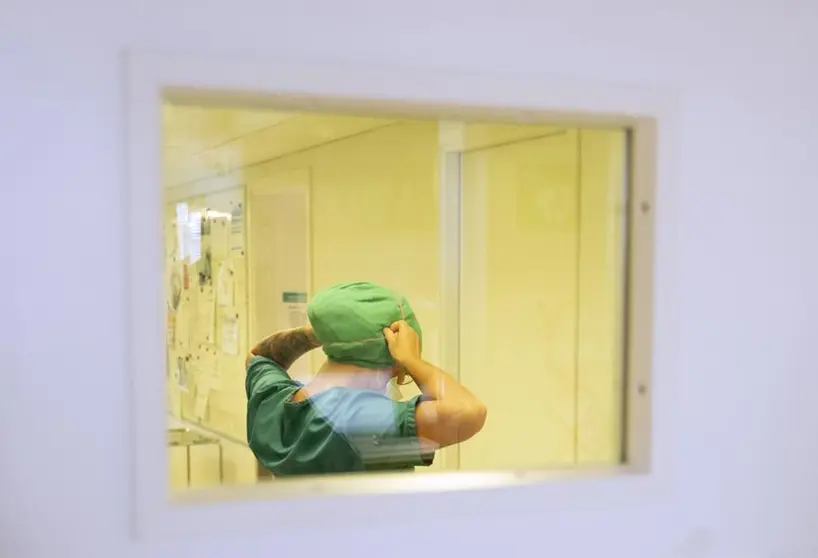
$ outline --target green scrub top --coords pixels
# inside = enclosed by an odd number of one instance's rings
[[[260,463],[276,477],[372,471],[413,470],[415,466],[427,466],[432,464],[435,452],[422,450],[416,429],[415,410],[421,395],[406,401],[396,401],[378,392],[340,387],[331,388],[298,402],[292,402],[293,395],[304,386],[294,380],[275,362],[265,357],[255,356],[249,362],[245,386],[248,399],[247,424],[247,439],[251,449]]]

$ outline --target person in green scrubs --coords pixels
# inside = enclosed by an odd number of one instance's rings
[[[413,470],[417,466],[431,466],[436,449],[466,441],[480,431],[486,419],[486,406],[457,380],[421,358],[422,332],[412,308],[404,297],[375,283],[357,282],[336,285],[317,294],[308,306],[309,326],[274,333],[257,344],[248,355],[246,380],[247,406],[247,440],[259,463],[276,477],[356,472]],[[300,356],[321,346],[328,359],[307,385],[292,380],[286,371]],[[394,378],[400,383],[408,375],[420,389],[421,394],[407,401],[397,401],[386,395],[389,382]]]

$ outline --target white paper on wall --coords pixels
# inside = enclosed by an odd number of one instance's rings
[[[175,230],[177,237],[177,256],[180,261],[188,259],[189,253],[189,208],[187,203],[178,203],[176,206],[176,215]]]
[[[201,258],[202,252],[202,220],[203,216],[201,211],[195,211],[188,215],[187,231],[188,233],[186,241],[187,254],[189,263],[194,264]]]
[[[226,262],[219,267],[217,282],[217,297],[219,306],[224,307],[229,307],[234,305],[235,279],[233,266],[231,262]]]
[[[230,249],[233,251],[242,252],[244,249],[244,210],[243,205],[240,201],[232,208],[231,213]]]
[[[201,421],[206,417],[209,404],[209,392],[201,392],[201,393],[197,390],[196,398],[194,402],[194,415],[197,420]]]
[[[195,378],[194,393],[195,395],[193,412],[196,419],[201,420],[205,418],[207,413],[212,382],[210,375],[207,371],[206,358],[203,358],[204,352],[200,347],[190,363],[189,374]]]
[[[205,286],[200,289],[198,298],[197,327],[197,341],[203,343],[211,344],[215,343],[216,300],[216,293],[212,286]]]
[[[199,376],[198,383],[206,387],[207,391],[218,390],[221,383],[221,374],[218,357],[215,349],[208,347],[202,347],[200,351],[198,371]]]
[[[221,349],[222,353],[229,355],[237,355],[239,351],[239,323],[238,316],[234,314],[223,316],[222,323],[222,330]]]
[[[187,293],[182,295],[181,303],[175,317],[173,325],[175,329],[174,340],[176,350],[182,353],[189,353],[190,343],[191,307],[190,296]]]
[[[188,392],[189,390],[189,374],[188,357],[178,356],[175,361],[174,371],[174,380],[176,385],[181,391]]]

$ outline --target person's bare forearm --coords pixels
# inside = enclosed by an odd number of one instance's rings
[[[459,403],[466,406],[482,406],[482,402],[465,387],[452,377],[433,365],[420,359],[415,360],[401,364],[406,371],[413,379],[424,396],[430,400],[443,401],[450,403]]]
[[[320,346],[310,327],[301,327],[293,329],[276,332],[261,341],[250,351],[252,355],[265,357],[269,358],[286,370],[290,368],[294,362],[304,354]]]

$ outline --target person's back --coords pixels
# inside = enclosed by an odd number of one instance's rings
[[[407,301],[384,288],[370,283],[349,283],[332,287],[318,294],[308,308],[311,326],[275,333],[258,344],[248,358],[246,389],[248,398],[247,431],[248,443],[261,464],[278,477],[300,475],[412,469],[416,466],[432,464],[435,449],[465,440],[479,431],[485,420],[485,407],[467,390],[444,373],[420,359],[420,327]],[[314,379],[306,386],[292,380],[286,371],[298,357],[321,345],[329,358]],[[423,394],[407,401],[396,401],[384,395],[389,381],[393,376],[402,379],[405,374],[411,375]]]
[[[404,469],[431,464],[434,456],[433,448],[422,450],[416,433],[414,413],[417,401],[398,402],[374,390],[335,386],[307,395],[306,388],[294,381],[271,359],[255,355],[250,362],[247,379],[248,403],[248,441],[258,460],[277,477],[304,474],[319,474]]]

